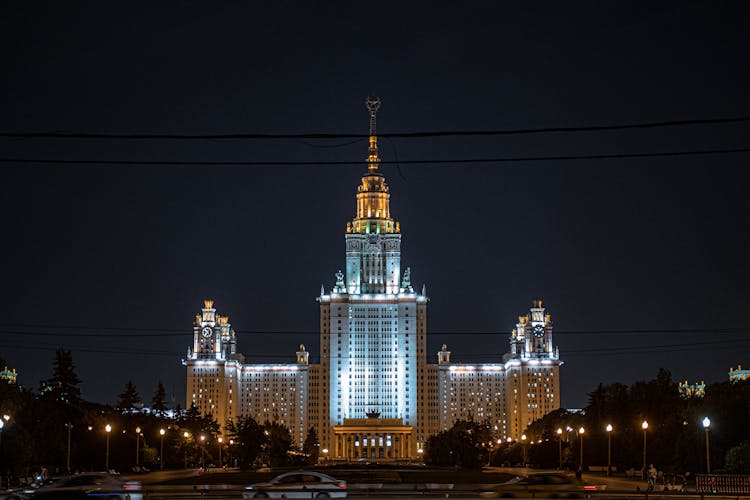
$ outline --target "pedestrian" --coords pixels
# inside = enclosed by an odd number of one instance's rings
[[[658,473],[657,469],[655,468],[654,464],[650,464],[649,468],[647,472],[648,487],[648,491],[653,491],[654,489]]]

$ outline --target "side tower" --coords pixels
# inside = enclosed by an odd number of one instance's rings
[[[519,317],[516,327],[512,332],[510,342],[510,352],[506,357],[506,406],[508,410],[508,434],[517,439],[531,422],[560,407],[559,367],[562,363],[559,358],[559,350],[553,346],[553,324],[550,315],[546,313],[541,300],[534,300],[528,314]]]
[[[193,347],[189,348],[185,362],[187,370],[186,405],[194,405],[203,414],[211,414],[223,429],[228,419],[235,419],[238,414],[239,375],[243,358],[236,352],[237,346],[235,331],[231,328],[228,317],[218,315],[211,300],[205,300],[200,314],[196,315],[193,325]]]
[[[337,272],[335,285],[329,294],[323,289],[319,298],[321,310],[321,373],[315,375],[322,387],[318,392],[321,427],[328,425],[329,429],[318,429],[332,459],[374,458],[384,460],[413,458],[425,437],[426,412],[420,411],[419,383],[425,371],[426,295],[414,292],[409,268],[401,274],[400,225],[391,218],[389,189],[379,167],[376,128],[376,114],[380,106],[380,99],[368,99],[366,103],[370,119],[368,166],[357,189],[356,216],[345,228],[346,273]]]

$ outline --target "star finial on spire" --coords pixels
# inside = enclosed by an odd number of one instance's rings
[[[365,101],[366,107],[370,115],[369,139],[368,164],[368,171],[372,173],[377,172],[379,164],[379,159],[377,146],[376,123],[376,116],[377,112],[380,108],[382,102],[379,97],[372,98],[368,96]]]

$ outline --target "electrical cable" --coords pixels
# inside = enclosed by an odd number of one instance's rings
[[[465,158],[409,160],[391,161],[381,160],[378,164],[385,165],[392,164],[396,165],[449,164],[479,164],[586,160],[675,157],[686,156],[698,156],[728,154],[749,153],[750,148],[746,147],[739,148],[639,153],[627,153],[539,156],[524,156],[497,158]],[[78,165],[117,165],[182,166],[330,166],[348,166],[360,164],[367,165],[367,160],[343,161],[280,161],[268,160],[246,161],[209,161],[145,160],[77,159],[7,158],[0,158],[0,163]]]
[[[136,139],[153,140],[157,139],[182,140],[226,140],[249,139],[361,139],[369,137],[369,134],[337,133],[245,133],[203,134],[147,133],[107,133],[85,132],[35,132],[27,131],[11,132],[0,132],[0,138],[27,139],[98,139],[129,140]],[[732,117],[658,121],[589,126],[565,126],[492,130],[449,130],[426,132],[411,132],[379,133],[377,137],[404,138],[442,137],[453,136],[492,136],[534,134],[592,132],[618,130],[660,128],[696,125],[706,125],[750,122],[750,116]]]

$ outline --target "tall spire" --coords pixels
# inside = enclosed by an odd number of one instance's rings
[[[369,138],[368,170],[371,174],[377,172],[379,164],[379,159],[377,146],[376,123],[376,115],[381,105],[381,99],[378,97],[372,98],[368,96],[365,102],[366,103],[366,107],[370,115]]]
[[[369,234],[374,233],[400,233],[399,224],[392,219],[390,214],[388,186],[385,181],[385,177],[379,171],[379,158],[377,146],[376,123],[376,115],[381,105],[381,99],[368,97],[365,102],[370,117],[368,163],[368,172],[362,176],[362,181],[357,190],[357,205],[356,216],[351,223],[347,224],[347,233]]]

